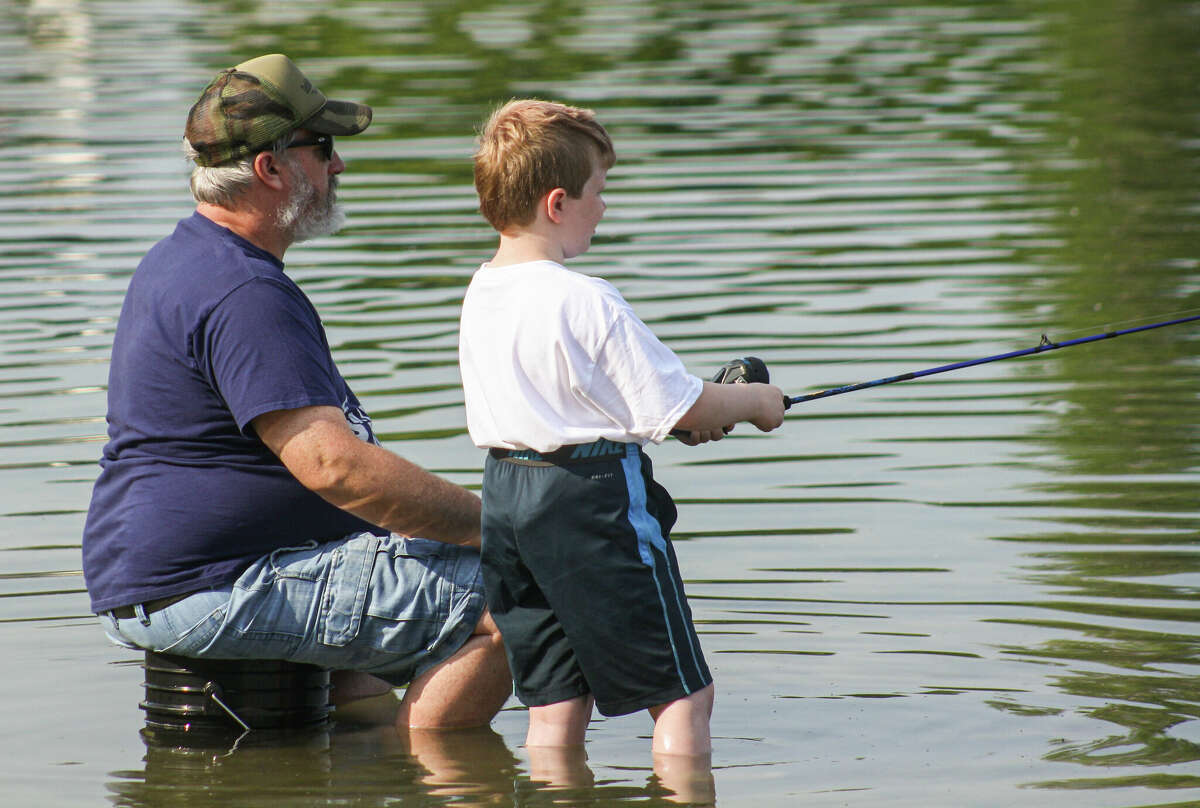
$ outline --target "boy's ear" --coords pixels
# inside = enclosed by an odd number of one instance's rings
[[[566,189],[559,187],[548,192],[543,201],[544,209],[548,219],[555,224],[561,223],[563,208],[563,201],[567,195]]]

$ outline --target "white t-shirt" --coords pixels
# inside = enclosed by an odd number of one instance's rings
[[[494,268],[485,263],[475,273],[464,297],[460,329],[459,355],[469,434],[478,447],[552,451],[566,444],[588,443],[601,438],[642,445],[661,442],[701,394],[703,380],[687,372],[679,358],[652,333],[610,282],[573,272],[555,261],[543,260]]]

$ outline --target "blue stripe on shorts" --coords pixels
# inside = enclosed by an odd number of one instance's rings
[[[637,536],[640,558],[651,570],[655,583],[681,685],[687,695],[694,691],[689,687],[680,662],[680,653],[670,619],[672,612],[668,607],[656,569],[655,549],[667,565],[671,564],[659,522],[647,511],[647,495],[641,469],[640,451],[636,444],[628,444],[621,462],[625,477],[629,500],[628,516]],[[676,613],[686,611],[681,594],[675,586],[676,575],[667,575],[672,584],[672,596],[676,605]],[[697,651],[692,641],[690,632],[684,632],[695,670],[700,668]]]

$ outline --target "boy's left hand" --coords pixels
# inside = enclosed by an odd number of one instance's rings
[[[672,433],[680,442],[689,446],[693,446],[712,441],[719,441],[729,432],[734,428],[732,424],[721,429],[713,430],[694,430],[690,431],[676,430]]]

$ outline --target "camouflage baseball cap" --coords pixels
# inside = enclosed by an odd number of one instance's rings
[[[189,113],[184,136],[197,152],[196,161],[201,166],[213,166],[237,160],[260,151],[290,131],[302,127],[318,133],[342,136],[359,134],[369,125],[373,114],[369,106],[350,102],[328,100],[295,65],[289,58],[281,54],[269,54],[249,60],[219,73],[205,89]]]

